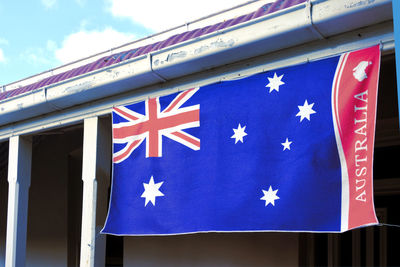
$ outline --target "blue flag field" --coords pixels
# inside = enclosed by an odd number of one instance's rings
[[[373,203],[372,178],[372,158],[375,123],[377,86],[380,60],[379,46],[365,49],[318,61],[257,74],[241,79],[221,82],[143,101],[139,103],[113,108],[113,178],[109,211],[103,233],[118,235],[162,235],[207,232],[273,231],[341,232],[358,227],[377,223]]]

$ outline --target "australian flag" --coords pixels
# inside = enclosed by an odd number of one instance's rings
[[[342,232],[353,228],[377,223],[373,204],[372,167],[377,88],[380,60],[379,45],[369,48],[313,62],[270,71],[235,80],[221,82],[187,90],[170,95],[151,98],[143,102],[113,108],[113,181],[108,215],[103,233],[119,235],[162,235],[204,232],[272,231]]]

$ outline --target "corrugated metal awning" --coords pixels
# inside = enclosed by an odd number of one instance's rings
[[[228,20],[212,25],[178,34],[170,37],[165,40],[126,51],[101,58],[93,62],[59,74],[51,76],[35,83],[12,90],[0,93],[0,101],[11,98],[18,95],[62,81],[84,74],[110,66],[126,60],[150,53],[180,43],[221,30],[228,28],[232,26],[252,20],[287,8],[304,2],[307,0],[278,0],[272,3],[269,3],[261,7],[257,11]]]

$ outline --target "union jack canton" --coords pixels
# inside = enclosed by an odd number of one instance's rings
[[[123,148],[113,153],[113,163],[119,163],[127,159],[136,148],[146,139],[146,157],[162,157],[162,136],[167,137],[194,150],[200,150],[200,139],[197,138],[183,131],[185,129],[192,128],[200,126],[199,115],[200,105],[195,105],[187,107],[181,107],[184,103],[194,95],[199,88],[185,91],[177,95],[163,111],[160,111],[160,106],[159,97],[155,98],[151,98],[145,101],[145,115],[133,111],[126,107],[115,107],[113,111],[128,121],[113,124],[113,143],[126,144]]]

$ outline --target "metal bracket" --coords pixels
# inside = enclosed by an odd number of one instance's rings
[[[307,0],[306,5],[305,12],[306,10],[306,17],[308,20],[310,24],[310,28],[314,34],[318,36],[318,38],[322,40],[327,38],[317,29],[318,28],[314,25],[312,17],[312,5],[311,0]]]
[[[147,56],[149,60],[149,64],[151,72],[154,76],[163,82],[165,82],[168,80],[162,76],[155,71],[154,70],[152,66],[152,54],[150,53],[148,53]]]

